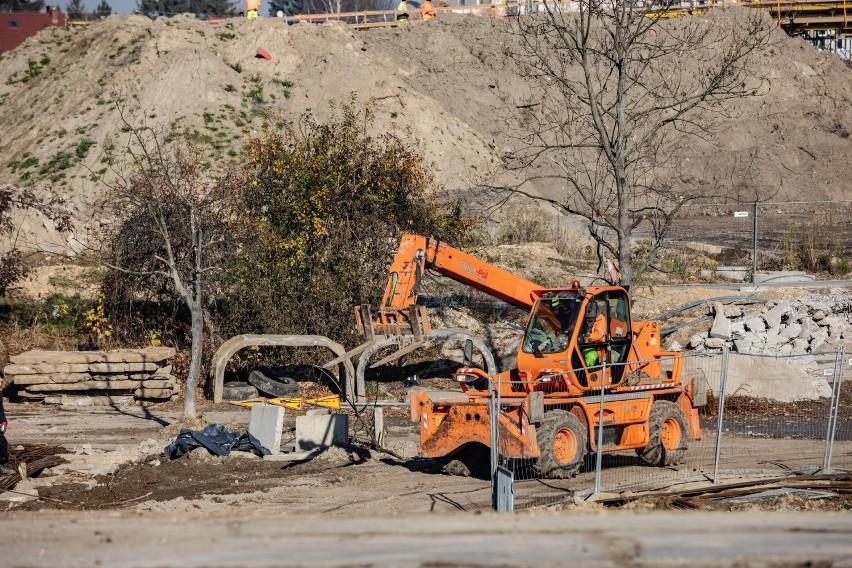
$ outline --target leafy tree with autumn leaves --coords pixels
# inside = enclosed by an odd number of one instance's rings
[[[370,117],[359,115],[350,101],[327,123],[321,123],[309,115],[282,133],[269,132],[248,142],[241,204],[243,218],[242,253],[229,270],[231,298],[227,305],[232,332],[315,333],[343,341],[352,332],[352,308],[363,303],[377,304],[384,289],[389,261],[403,231],[436,235],[461,245],[475,224],[463,215],[458,204],[449,205],[440,199],[432,173],[416,143],[392,134],[368,136]],[[243,327],[251,321],[253,329]]]

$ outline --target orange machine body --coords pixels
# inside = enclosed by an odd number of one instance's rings
[[[433,270],[530,312],[524,336],[517,353],[517,367],[489,377],[482,369],[462,368],[455,375],[468,398],[464,401],[437,401],[421,390],[411,396],[411,419],[421,425],[420,454],[431,457],[451,456],[472,443],[490,445],[489,395],[499,392],[501,400],[498,427],[501,455],[511,458],[537,458],[542,452],[535,432],[550,411],[558,410],[574,414],[586,430],[589,451],[596,450],[595,430],[602,421],[604,430],[604,452],[646,448],[651,436],[651,415],[656,401],[667,401],[683,411],[683,435],[695,440],[702,436],[695,402],[695,381],[682,381],[682,362],[677,353],[661,351],[660,324],[656,321],[632,321],[629,291],[621,286],[582,287],[576,281],[566,288],[547,289],[429,237],[404,235],[392,264],[380,311],[403,319],[415,304],[423,270]],[[599,326],[601,313],[605,319],[606,337],[589,333],[593,319]]]

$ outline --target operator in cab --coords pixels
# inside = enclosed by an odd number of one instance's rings
[[[600,309],[599,305],[594,301],[590,301],[587,306],[586,313],[584,317],[584,326],[585,334],[582,338],[582,343],[601,343],[605,341],[606,335],[606,316]],[[588,368],[597,364],[600,358],[599,347],[593,346],[589,346],[582,349],[583,358]]]

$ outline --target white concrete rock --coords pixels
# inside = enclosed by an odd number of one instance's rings
[[[749,319],[745,320],[745,326],[748,330],[756,333],[760,333],[765,332],[767,328],[766,323],[762,317],[757,316]]]

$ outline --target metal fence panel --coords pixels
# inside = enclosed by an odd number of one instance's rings
[[[494,462],[514,471],[514,509],[548,506],[600,492],[658,489],[690,481],[713,481],[784,475],[797,471],[825,471],[825,466],[840,469],[852,467],[852,381],[842,382],[843,368],[852,362],[844,360],[842,350],[801,356],[774,357],[733,353],[689,354],[663,360],[663,368],[670,373],[676,362],[681,365],[683,385],[693,380],[707,387],[707,403],[699,409],[701,438],[689,440],[687,450],[677,464],[660,467],[647,465],[634,450],[589,455],[577,476],[569,479],[540,479],[534,461],[507,460],[501,456],[501,439],[495,430]],[[585,399],[598,398],[596,394]]]

